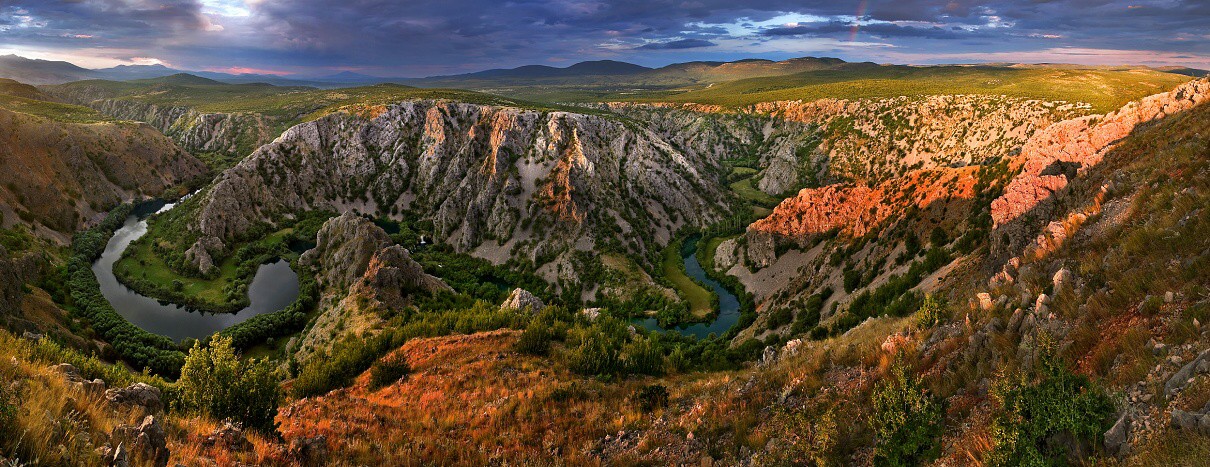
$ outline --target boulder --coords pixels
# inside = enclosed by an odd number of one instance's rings
[[[991,297],[990,293],[985,292],[981,292],[976,295],[980,309],[986,311],[990,310],[994,308],[994,303]]]
[[[327,464],[329,453],[326,436],[321,435],[314,437],[308,437],[298,438],[291,440],[290,445],[289,452],[292,459],[296,465],[309,466],[322,466]]]
[[[1052,282],[1054,293],[1058,294],[1065,287],[1069,287],[1073,285],[1075,276],[1071,271],[1065,268],[1061,268],[1056,272],[1052,278]]]
[[[1178,392],[1185,387],[1196,374],[1202,374],[1210,372],[1210,349],[1206,349],[1191,361],[1186,364],[1171,377],[1165,384],[1165,396],[1170,399]]]
[[[127,448],[135,459],[146,461],[158,467],[163,467],[167,465],[170,453],[166,444],[166,437],[163,427],[153,415],[147,415],[138,426],[122,425],[115,427],[111,435],[111,441],[120,443],[116,451],[121,452],[123,447]]]
[[[1128,413],[1124,412],[1109,430],[1104,433],[1104,446],[1107,452],[1113,455],[1123,455],[1128,453],[1130,447],[1128,442],[1129,434],[1131,427],[1131,419]]]
[[[66,381],[71,382],[76,382],[76,383],[84,381],[78,369],[73,365],[66,363],[62,363],[50,367],[51,370],[62,375]]]
[[[227,422],[217,429],[203,440],[202,445],[206,447],[219,447],[229,451],[242,452],[251,450],[253,446],[251,442],[247,439],[240,426]]]
[[[538,313],[546,307],[542,300],[525,290],[517,287],[502,304],[500,309],[508,309],[524,311],[527,310],[533,313]]]
[[[580,314],[584,316],[588,321],[592,322],[596,320],[600,316],[602,309],[600,308],[586,308],[581,310]]]
[[[159,412],[163,407],[161,400],[161,393],[159,389],[144,383],[139,382],[130,385],[124,388],[115,388],[105,391],[105,398],[111,403],[117,405],[122,405],[127,404],[141,407],[151,413]]]

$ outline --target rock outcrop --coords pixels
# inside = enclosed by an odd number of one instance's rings
[[[1027,214],[1034,219],[1053,219],[1056,199],[1073,178],[1099,163],[1104,155],[1138,126],[1186,110],[1210,100],[1210,79],[1201,79],[1188,82],[1167,93],[1157,94],[1129,103],[1118,110],[1105,115],[1094,115],[1062,121],[1048,127],[1029,138],[1016,160],[1022,169],[1005,188],[1003,195],[991,203],[991,214],[994,228],[1008,237],[1010,244],[1000,246],[1009,249],[1014,249],[1030,239],[1038,226],[1028,222],[1014,222]]]
[[[311,270],[324,290],[320,306],[321,311],[314,323],[295,341],[297,358],[301,361],[317,350],[322,349],[342,336],[376,329],[382,322],[381,311],[401,309],[409,303],[412,296],[419,293],[429,294],[452,289],[440,279],[425,273],[422,266],[412,259],[409,251],[398,245],[393,245],[384,230],[365,218],[348,212],[325,222],[318,233],[316,247],[304,253],[299,264]]]
[[[105,396],[106,400],[115,405],[128,405],[140,407],[150,413],[155,413],[161,411],[163,407],[161,396],[161,392],[158,388],[139,382],[123,388],[113,388],[105,391]]]
[[[718,185],[704,176],[702,164],[658,136],[609,117],[417,99],[374,109],[370,112],[336,113],[293,127],[223,174],[203,197],[191,227],[202,236],[227,240],[245,235],[252,227],[275,217],[305,210],[328,209],[343,212],[357,211],[385,217],[409,209],[433,221],[437,236],[462,251],[476,251],[477,246],[502,251],[502,257],[549,257],[576,248],[589,248],[607,234],[641,252],[665,245],[672,232],[686,224],[704,225],[720,218],[726,211]]]
[[[115,465],[117,459],[125,457],[124,453],[129,452],[133,458],[125,460],[140,461],[159,467],[166,466],[170,456],[165,432],[162,426],[154,416],[148,414],[139,425],[121,425],[113,429],[110,442],[117,446],[113,455]]]
[[[501,305],[501,309],[511,310],[528,311],[532,313],[537,313],[541,311],[546,307],[543,301],[529,292],[520,288],[515,288]]]
[[[74,85],[49,87],[55,96],[69,102],[90,107],[102,113],[123,120],[145,122],[169,137],[183,148],[193,153],[217,153],[241,157],[248,155],[256,148],[271,141],[282,129],[270,118],[256,113],[217,113],[203,112],[187,107],[154,104],[133,99],[120,98],[110,89],[78,83]]]
[[[23,285],[38,279],[47,265],[47,259],[41,255],[30,252],[12,255],[2,246],[0,246],[0,318],[16,315],[19,311],[24,294]]]
[[[317,273],[316,277],[321,286],[326,288],[344,290],[364,275],[374,255],[392,243],[383,229],[375,225],[369,220],[352,213],[345,213],[324,223],[317,235],[316,246],[304,253],[300,259],[300,265],[311,268]]]

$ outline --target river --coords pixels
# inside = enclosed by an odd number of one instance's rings
[[[202,339],[216,332],[244,321],[254,316],[283,309],[295,300],[299,294],[299,282],[297,274],[291,269],[288,261],[278,260],[260,265],[248,289],[250,305],[235,313],[206,313],[138,294],[119,282],[113,272],[113,266],[132,242],[147,233],[147,217],[151,212],[160,213],[170,209],[176,204],[150,205],[145,204],[130,215],[110,239],[101,257],[93,264],[92,269],[98,280],[102,294],[119,314],[136,326],[153,333],[167,336],[178,341],[187,338]]]
[[[669,331],[675,331],[685,335],[691,335],[701,339],[705,338],[712,334],[722,336],[737,322],[740,316],[740,304],[738,298],[721,284],[708,276],[698,260],[696,254],[699,237],[688,238],[689,248],[684,249],[682,259],[684,263],[686,273],[695,280],[708,286],[719,298],[719,309],[717,317],[711,322],[694,324],[666,329],[660,327],[656,318],[647,318],[634,321],[649,330],[664,332]]]

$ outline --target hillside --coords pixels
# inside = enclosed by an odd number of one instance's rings
[[[0,91],[17,94],[0,94],[0,143],[5,149],[0,156],[0,224],[7,229],[19,224],[30,227],[39,235],[63,241],[73,232],[94,223],[109,209],[124,201],[162,195],[168,189],[193,180],[204,172],[202,164],[151,127],[140,123],[116,121],[88,108],[50,101],[33,87],[8,80]]]

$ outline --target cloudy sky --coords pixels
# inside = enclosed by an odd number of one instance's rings
[[[408,0],[0,0],[0,53],[69,61],[88,67],[157,63],[192,70],[318,75],[348,70],[383,76],[427,76],[533,64],[564,66],[583,60],[612,59],[653,66],[692,60],[781,59],[802,56],[828,56],[883,63],[1062,62],[1066,63],[1172,65],[1210,68],[1210,0],[1024,0],[1020,1],[918,0]]]

